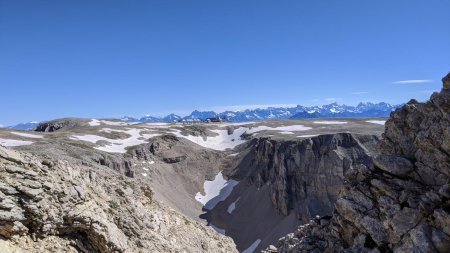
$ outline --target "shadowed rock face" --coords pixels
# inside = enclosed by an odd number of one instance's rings
[[[441,252],[450,252],[450,86],[450,74],[443,79],[443,90],[439,93],[434,93],[428,102],[422,103],[412,100],[392,114],[386,125],[386,129],[379,147],[380,155],[374,159],[374,165],[367,168],[361,167],[348,174],[344,189],[337,200],[333,216],[314,219],[306,226],[300,227],[296,232],[281,239],[277,245],[278,250],[272,247],[265,252]]]
[[[331,214],[340,189],[342,188],[344,176],[347,171],[352,170],[354,166],[370,165],[371,161],[369,157],[378,140],[377,136],[367,135],[355,135],[347,133],[323,135],[298,141],[278,141],[265,138],[259,139],[254,143],[254,150],[250,154],[252,159],[240,166],[245,169],[251,168],[250,180],[259,188],[268,183],[272,203],[285,217],[293,209],[297,216],[305,222],[312,217],[319,214],[323,215]]]
[[[59,130],[63,128],[72,127],[74,127],[80,125],[80,122],[75,121],[77,120],[67,119],[58,119],[60,120],[55,120],[41,123],[36,127],[35,131],[40,132],[54,132]]]

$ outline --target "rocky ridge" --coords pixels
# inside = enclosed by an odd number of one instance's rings
[[[373,165],[362,165],[348,173],[344,187],[336,203],[333,216],[315,218],[309,223],[299,227],[297,231],[281,239],[276,246],[270,247],[263,252],[412,252],[435,252],[439,253],[450,252],[450,106],[450,74],[443,78],[443,88],[440,93],[435,92],[425,104],[412,100],[394,112],[386,123],[386,129],[379,146],[380,155],[373,159]]]
[[[178,213],[153,199],[153,193],[148,184],[140,180],[126,177],[110,171],[82,165],[75,165],[63,160],[44,159],[30,154],[11,150],[0,146],[0,252],[169,252],[235,252],[235,246],[231,240]]]

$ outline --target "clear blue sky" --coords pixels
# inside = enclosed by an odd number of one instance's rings
[[[450,1],[438,0],[294,0],[290,1],[240,0],[168,0],[125,1],[121,0],[87,1],[41,1],[1,0],[0,5],[0,123],[5,125],[32,120],[43,120],[67,116],[88,117],[119,117],[125,115],[136,116],[238,105],[269,104],[324,104],[334,100],[347,104],[354,104],[360,101],[383,101],[393,103],[405,102],[411,98],[426,99],[433,90],[440,89],[440,80],[450,69]],[[394,83],[406,80],[429,80],[415,83]]]

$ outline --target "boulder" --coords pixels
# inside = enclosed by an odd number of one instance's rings
[[[409,174],[414,168],[412,163],[408,160],[402,157],[395,156],[389,155],[382,155],[380,156],[379,156],[373,160],[374,165],[380,169],[381,169],[386,172],[392,174],[396,176],[405,176]]]

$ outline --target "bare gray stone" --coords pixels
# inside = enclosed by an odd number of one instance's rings
[[[380,155],[382,156],[379,156],[373,160],[375,166],[387,172],[397,176],[405,176],[409,174],[414,169],[412,163],[408,160],[404,158],[396,156]]]

